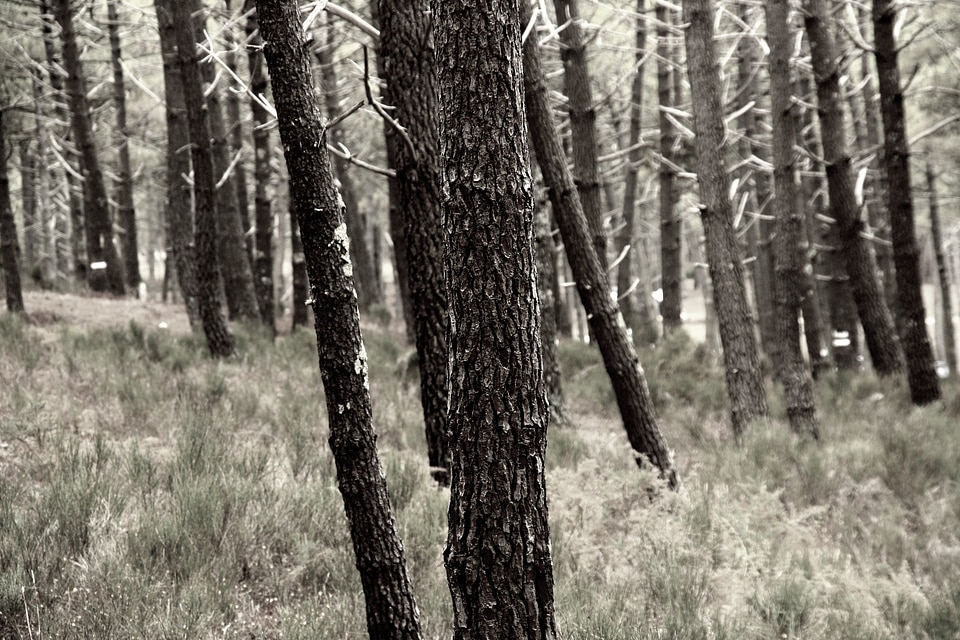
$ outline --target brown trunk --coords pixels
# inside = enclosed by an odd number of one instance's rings
[[[404,1],[380,0],[381,45],[380,52],[387,74],[385,78],[396,109],[395,117],[404,129],[411,144],[396,144],[391,149],[397,177],[400,214],[403,220],[410,279],[410,301],[415,319],[415,332],[421,383],[421,401],[423,409],[429,460],[435,478],[444,485],[449,481],[450,455],[448,439],[447,396],[448,351],[445,333],[447,322],[447,300],[443,274],[443,220],[440,189],[439,114],[437,75],[431,40],[432,20],[427,0]]]
[[[731,402],[732,429],[739,436],[750,421],[768,414],[765,392],[746,296],[736,233],[733,226],[733,209],[728,194],[728,185],[723,153],[726,134],[720,97],[719,69],[713,43],[713,11],[709,0],[683,0],[684,21],[689,23],[685,36],[693,112],[701,203],[700,210],[723,350],[728,392]]]
[[[90,113],[74,26],[70,0],[56,0],[54,8],[61,30],[61,39],[63,46],[63,61],[67,74],[67,90],[70,99],[72,130],[75,142],[80,152],[83,179],[84,225],[88,265],[90,269],[88,281],[93,290],[123,295],[125,291],[123,267],[114,245],[113,232],[105,184],[90,120]]]
[[[124,72],[122,63],[117,0],[107,0],[109,38],[113,71],[113,98],[116,114],[116,129],[115,134],[118,153],[118,178],[117,207],[119,221],[123,229],[123,254],[126,285],[135,291],[140,283],[137,229],[133,195],[133,184],[129,150],[129,135],[127,120]]]
[[[904,367],[892,318],[886,305],[876,275],[876,265],[866,240],[860,235],[863,228],[854,194],[850,171],[850,161],[845,142],[844,114],[839,84],[839,76],[833,38],[827,23],[825,0],[805,0],[805,25],[811,48],[811,60],[816,81],[822,145],[827,177],[831,214],[836,223],[842,253],[857,309],[875,371],[882,376],[898,374]]]
[[[677,195],[676,188],[676,157],[675,148],[678,142],[673,126],[664,107],[672,107],[674,103],[672,95],[672,74],[679,72],[671,68],[672,50],[668,43],[669,23],[668,7],[658,2],[655,9],[657,25],[657,82],[658,86],[660,155],[659,172],[661,280],[662,300],[660,304],[660,313],[664,332],[668,333],[682,325],[681,219],[676,214]]]
[[[370,399],[366,352],[362,340],[342,200],[336,189],[326,145],[321,106],[313,87],[309,50],[305,42],[298,2],[258,0],[257,7],[273,89],[281,138],[290,176],[290,194],[298,213],[311,285],[320,368],[326,399],[331,449],[335,458],[339,488],[342,495],[366,603],[367,625],[370,638],[414,640],[421,638],[419,615],[405,566],[404,553],[389,500],[385,476],[377,454]]]
[[[627,334],[625,325],[616,303],[610,299],[606,275],[593,249],[586,219],[576,192],[574,181],[565,161],[559,136],[553,118],[537,38],[528,38],[524,45],[523,62],[526,108],[529,121],[531,141],[545,181],[583,307],[587,314],[593,337],[597,343],[613,388],[629,441],[636,453],[639,465],[646,459],[653,464],[671,487],[678,487],[679,481],[672,458],[660,430],[641,364]]]
[[[156,0],[158,11],[165,10],[172,16],[176,38],[177,59],[184,96],[184,104],[190,137],[194,185],[195,219],[196,223],[195,248],[198,305],[208,348],[213,357],[226,357],[235,354],[235,341],[222,314],[220,292],[220,267],[217,254],[216,204],[213,152],[211,146],[210,112],[204,99],[197,53],[193,17],[194,1],[182,2],[178,0]]]
[[[6,134],[4,124],[6,112],[9,107],[4,103],[0,107],[0,261],[2,268],[7,310],[12,313],[24,313],[24,306],[20,276],[20,250],[17,233],[16,224],[11,205],[9,181],[7,174],[7,166]]]
[[[897,290],[900,336],[907,367],[907,377],[913,404],[920,405],[931,403],[941,397],[939,382],[934,367],[933,353],[926,327],[926,316],[922,296],[922,281],[919,263],[919,247],[916,239],[909,160],[909,150],[906,135],[904,100],[900,82],[894,26],[898,10],[890,0],[873,0],[873,15],[875,51],[884,135],[884,162],[889,189],[887,193]]]
[[[937,267],[942,307],[944,351],[943,356],[947,366],[949,375],[954,375],[955,369],[958,365],[956,350],[956,336],[953,319],[949,271],[943,250],[943,242],[941,232],[939,210],[934,172],[928,158],[925,174],[929,195],[929,208],[932,240],[935,259]]]

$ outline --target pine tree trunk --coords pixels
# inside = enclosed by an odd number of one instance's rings
[[[615,394],[628,438],[637,455],[638,465],[647,460],[653,464],[671,487],[678,487],[679,481],[672,458],[660,430],[641,364],[626,331],[626,326],[615,302],[611,300],[606,275],[593,249],[586,220],[576,190],[573,177],[568,169],[552,113],[538,44],[536,38],[528,38],[524,45],[523,66],[526,108],[532,144],[545,181],[583,307],[586,311],[592,334],[598,345]]]
[[[292,291],[292,328],[295,329],[299,326],[306,326],[309,320],[308,303],[309,282],[303,244],[300,231],[296,206],[292,198],[289,203],[290,235],[291,241]]]
[[[535,206],[534,235],[536,250],[537,281],[541,312],[540,333],[544,382],[549,402],[549,424],[562,424],[567,422],[560,364],[557,353],[557,334],[553,283],[556,279],[554,256],[555,246],[551,232],[550,217],[547,209],[548,203],[537,198]]]
[[[450,453],[448,440],[447,395],[448,350],[445,333],[447,322],[447,301],[443,272],[443,216],[440,191],[439,114],[437,75],[431,40],[432,21],[427,0],[404,1],[380,0],[381,43],[380,52],[387,74],[385,79],[396,109],[395,118],[406,131],[413,148],[401,141],[392,148],[398,186],[400,214],[403,220],[410,279],[410,301],[415,319],[415,332],[421,383],[421,401],[423,409],[429,460],[435,478],[444,485],[449,481]]]
[[[670,66],[672,55],[667,39],[669,32],[669,18],[667,6],[658,2],[655,9],[657,24],[657,77],[659,109],[659,131],[660,151],[659,176],[661,278],[662,300],[660,304],[660,314],[665,334],[682,326],[681,220],[676,213],[677,197],[676,184],[676,133],[664,107],[671,108],[674,102],[672,95],[672,74],[679,72]]]
[[[901,89],[894,31],[897,9],[890,0],[873,0],[873,15],[875,51],[884,135],[884,162],[889,188],[887,193],[897,290],[900,332],[912,402],[917,405],[928,404],[942,397],[934,366],[933,353],[926,327],[926,316],[922,296],[922,281],[919,263],[919,247],[916,239],[904,105],[904,97]]]
[[[119,17],[117,9],[117,0],[107,0],[109,38],[113,71],[113,97],[116,113],[116,140],[119,161],[117,203],[119,221],[123,229],[123,255],[126,284],[131,290],[136,290],[140,282],[137,229],[133,193],[133,184],[129,150],[129,132],[127,122],[125,84],[119,30]]]
[[[123,267],[114,245],[113,232],[105,184],[90,120],[90,112],[76,37],[70,0],[56,0],[55,9],[56,17],[61,27],[61,39],[63,46],[63,63],[67,73],[67,90],[70,97],[72,130],[75,142],[80,152],[83,179],[84,223],[87,257],[90,269],[88,281],[92,290],[121,295],[125,293]]]
[[[39,68],[34,71],[32,85],[33,91],[37,146],[34,162],[35,184],[38,195],[36,199],[39,205],[37,219],[39,248],[38,252],[40,281],[43,287],[52,287],[58,282],[59,248],[57,222],[62,219],[53,199],[52,175],[54,171],[50,166],[49,141],[50,132],[41,99],[41,80],[42,72]]]
[[[768,414],[765,392],[747,301],[736,233],[733,226],[733,209],[728,194],[728,181],[722,155],[726,133],[720,96],[719,69],[713,43],[713,10],[709,0],[683,0],[684,19],[689,25],[685,33],[688,73],[691,87],[701,203],[700,210],[723,350],[727,384],[731,405],[732,429],[739,436],[751,421]]]
[[[816,81],[822,146],[826,168],[831,214],[836,223],[842,253],[857,309],[875,371],[881,376],[894,375],[903,371],[903,362],[892,318],[884,300],[876,275],[876,265],[865,239],[861,235],[863,224],[856,204],[850,172],[850,161],[845,142],[844,112],[840,97],[839,76],[833,38],[826,22],[826,0],[805,0],[805,25],[811,48],[811,60]]]
[[[225,107],[227,135],[231,157],[236,158],[232,174],[237,200],[237,206],[240,218],[244,245],[251,270],[254,277],[255,243],[254,227],[250,219],[250,213],[247,165],[243,126],[241,115],[241,95],[245,94],[246,87],[232,79],[226,91]],[[223,61],[230,72],[239,77],[238,51],[239,45],[233,33],[234,25],[230,24],[223,31],[224,43],[226,48],[223,54]],[[226,11],[231,12],[231,0],[224,0]],[[258,310],[260,307],[259,295],[257,296]],[[256,294],[257,286],[254,280],[254,290]]]
[[[269,67],[282,142],[290,176],[290,195],[298,213],[311,285],[320,368],[326,398],[331,447],[337,467],[338,486],[342,495],[366,603],[367,627],[371,638],[414,640],[421,638],[419,615],[405,566],[404,553],[389,500],[385,476],[377,454],[372,419],[366,354],[360,332],[359,315],[342,200],[336,189],[323,126],[321,107],[314,90],[309,50],[305,42],[298,1],[257,1],[265,57]]]
[[[18,141],[18,150],[20,165],[20,176],[23,229],[23,242],[22,267],[24,272],[30,277],[37,273],[39,248],[41,241],[40,234],[41,230],[37,218],[36,193],[36,159],[30,144],[31,138],[25,136]]]
[[[24,313],[24,305],[21,286],[20,259],[20,250],[15,220],[11,206],[10,189],[7,173],[7,164],[6,133],[4,123],[6,112],[9,107],[5,104],[0,104],[0,261],[2,268],[7,310],[11,313]]]
[[[943,242],[941,230],[939,209],[934,172],[928,158],[925,174],[929,195],[929,208],[932,240],[935,259],[937,267],[941,298],[943,323],[944,347],[944,358],[949,369],[949,374],[954,376],[958,365],[956,347],[956,335],[953,320],[953,310],[951,296],[949,271],[943,250]]]

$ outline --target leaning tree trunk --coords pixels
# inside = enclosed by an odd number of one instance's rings
[[[24,313],[24,305],[21,286],[20,271],[20,250],[17,234],[16,224],[11,205],[9,181],[7,175],[7,160],[6,137],[4,125],[4,117],[9,106],[0,104],[0,263],[2,263],[3,281],[6,294],[6,302],[7,310],[12,313]]]
[[[951,298],[949,270],[943,251],[943,243],[940,224],[940,217],[934,172],[928,158],[925,174],[929,195],[929,208],[932,240],[935,259],[937,267],[942,304],[942,308],[944,343],[944,358],[947,364],[950,375],[954,375],[957,366],[956,339]]]
[[[796,139],[790,63],[792,47],[788,0],[768,0],[766,7],[767,41],[770,47],[769,66],[772,118],[775,198],[774,202],[776,250],[774,255],[776,320],[779,348],[775,350],[779,359],[777,376],[784,386],[786,410],[791,430],[819,438],[819,424],[816,414],[811,380],[806,371],[801,351],[799,321],[802,293],[805,288],[804,267],[806,262],[803,250],[805,244],[802,211],[797,208]]]
[[[728,180],[723,158],[724,141],[726,137],[718,65],[713,42],[713,10],[709,0],[683,0],[684,19],[689,25],[685,33],[689,79],[691,87],[701,203],[700,214],[704,229],[707,256],[714,293],[715,307],[719,323],[734,434],[740,435],[749,422],[768,413],[763,380],[746,295],[736,234],[733,224],[733,209],[728,194]]]
[[[941,398],[939,383],[934,367],[934,357],[926,327],[926,316],[922,296],[922,281],[919,264],[919,247],[916,239],[903,94],[900,83],[894,25],[898,11],[891,0],[873,0],[873,16],[875,51],[884,135],[884,161],[888,186],[887,194],[898,302],[900,335],[907,368],[907,375],[912,401],[917,405],[927,404]]]
[[[611,299],[606,275],[591,245],[588,225],[576,191],[573,177],[566,164],[558,132],[554,122],[538,43],[534,37],[524,42],[523,65],[525,100],[531,141],[545,181],[580,297],[611,382],[628,438],[641,465],[645,459],[653,464],[671,487],[678,487],[679,481],[670,452],[660,430],[641,364],[626,331],[626,327],[616,303]]]
[[[876,275],[876,266],[866,240],[861,235],[863,223],[859,216],[850,171],[850,161],[845,142],[844,114],[839,83],[839,74],[833,38],[827,23],[827,9],[825,0],[805,0],[805,26],[810,42],[812,66],[816,80],[823,156],[826,168],[831,213],[837,225],[840,243],[858,312],[875,371],[881,376],[893,375],[903,371],[903,362],[892,317],[886,305]]]
[[[659,180],[661,283],[662,298],[660,309],[664,333],[668,333],[682,326],[681,313],[682,309],[681,220],[677,214],[676,159],[674,148],[677,143],[675,130],[666,110],[673,106],[672,87],[672,74],[680,72],[676,69],[671,69],[672,50],[667,41],[669,26],[668,6],[658,2],[655,9],[657,26],[657,79],[659,108],[659,139],[660,147]]]
[[[421,401],[423,409],[429,460],[435,478],[443,484],[447,484],[450,465],[447,410],[447,377],[448,351],[446,339],[447,298],[443,276],[443,216],[440,190],[439,111],[436,63],[429,47],[433,21],[427,0],[404,1],[380,0],[381,51],[389,94],[394,100],[396,119],[406,131],[409,145],[402,140],[392,148],[398,187],[400,214],[403,220],[410,279],[410,299],[415,319],[415,331],[421,382]]]
[[[117,8],[117,0],[107,0],[109,38],[113,71],[113,97],[116,113],[116,136],[119,160],[117,204],[119,221],[123,229],[123,254],[126,283],[129,288],[136,290],[140,283],[136,218],[133,195],[133,184],[129,150],[129,132],[127,122],[125,84],[119,30],[119,18]]]
[[[403,548],[389,500],[385,476],[377,454],[372,418],[366,353],[362,339],[342,200],[336,189],[326,143],[321,107],[313,86],[309,50],[304,39],[298,1],[258,0],[257,7],[266,60],[270,71],[282,143],[290,175],[290,193],[298,213],[310,279],[320,366],[326,399],[331,446],[365,598],[368,630],[371,638],[415,640],[421,637],[419,615],[406,569]]]
[[[183,82],[179,70],[175,25],[169,0],[156,0],[156,9],[163,65],[167,134],[167,179],[166,216],[169,244],[172,250],[177,280],[191,328],[195,332],[200,332],[203,328],[200,309],[191,188],[186,178],[190,173],[190,136],[185,103]]]
[[[213,357],[225,357],[235,354],[235,341],[222,314],[220,292],[220,270],[217,252],[216,206],[214,162],[211,142],[210,113],[203,95],[192,14],[193,3],[176,0],[156,0],[157,4],[170,11],[175,25],[179,72],[184,92],[185,107],[191,140],[196,228],[196,260],[199,309],[209,351]]]
[[[91,289],[121,295],[125,293],[123,267],[114,245],[113,232],[105,184],[90,120],[90,112],[73,21],[73,13],[70,0],[56,0],[54,8],[61,30],[61,39],[63,46],[63,61],[67,74],[67,90],[70,97],[72,129],[75,142],[80,152],[83,178],[84,210],[84,227],[90,272],[88,278]]]

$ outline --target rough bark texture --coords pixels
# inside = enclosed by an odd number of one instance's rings
[[[119,17],[117,7],[117,0],[107,0],[108,26],[113,74],[113,98],[116,115],[116,142],[118,153],[118,177],[117,208],[118,218],[123,230],[123,256],[126,285],[135,291],[140,282],[137,229],[133,195],[133,184],[129,150],[129,134],[127,122],[125,85],[119,29]]]
[[[811,48],[811,60],[816,81],[823,156],[826,167],[831,214],[836,223],[843,255],[855,302],[875,371],[882,376],[897,374],[903,370],[903,362],[892,318],[886,304],[876,276],[876,266],[866,241],[861,234],[863,223],[859,215],[850,174],[850,161],[845,142],[844,115],[839,84],[839,74],[832,35],[826,22],[826,0],[806,0],[804,21]]]
[[[890,219],[898,304],[900,336],[907,367],[907,377],[913,403],[919,405],[927,404],[941,398],[939,382],[934,367],[933,353],[926,327],[926,316],[922,296],[922,281],[919,262],[919,248],[916,238],[903,95],[900,82],[894,26],[898,11],[891,0],[873,0],[873,16],[875,51],[884,135],[884,161],[888,186],[888,208]]]
[[[641,465],[645,459],[656,466],[671,487],[678,487],[679,481],[670,452],[660,431],[652,401],[639,359],[627,335],[625,324],[615,302],[609,296],[606,275],[591,245],[587,222],[577,195],[574,181],[565,161],[559,136],[552,114],[539,46],[535,38],[528,38],[524,45],[523,66],[526,108],[530,127],[530,136],[561,234],[583,307],[586,311],[593,337],[597,343],[612,385],[628,438]]]
[[[410,301],[415,319],[415,330],[429,462],[435,478],[445,485],[449,480],[450,461],[447,412],[447,378],[448,350],[446,341],[447,301],[443,272],[443,216],[440,189],[439,126],[438,87],[432,35],[432,21],[427,0],[402,1],[380,0],[381,41],[380,48],[386,82],[396,110],[394,116],[407,133],[413,146],[402,143],[394,146],[393,163],[397,177],[400,213],[403,220],[410,279]]]
[[[792,36],[789,24],[789,0],[769,0],[766,4],[767,41],[770,47],[769,68],[771,91],[775,197],[774,204],[776,246],[775,251],[775,284],[776,326],[780,344],[779,350],[778,377],[784,387],[787,415],[792,431],[819,437],[819,427],[812,390],[812,382],[805,368],[801,352],[799,317],[805,282],[803,273],[806,260],[803,253],[804,235],[802,211],[797,208],[796,137],[794,125],[790,60],[792,49]]]
[[[186,2],[175,0],[156,0],[158,5],[171,13],[175,27],[178,65],[184,93],[184,103],[190,135],[194,184],[196,263],[199,309],[209,351],[213,357],[227,357],[235,353],[235,342],[222,313],[220,293],[220,269],[217,250],[215,175],[211,140],[209,110],[204,99],[197,53],[194,26],[191,9],[195,6],[193,0]]]
[[[73,137],[81,155],[83,182],[84,218],[87,258],[90,264],[105,263],[105,268],[91,269],[87,278],[91,289],[121,295],[125,292],[123,268],[113,240],[113,233],[104,178],[100,165],[97,147],[93,136],[90,112],[76,37],[70,0],[56,0],[54,8],[61,30],[61,39],[63,46],[63,61],[67,74],[67,91],[69,96]]]
[[[944,254],[935,176],[929,158],[926,165],[925,176],[929,194],[929,209],[931,229],[931,237],[938,274],[943,322],[944,358],[949,368],[949,374],[955,376],[957,367],[956,336],[953,320],[953,310],[951,298],[949,268]]]
[[[701,198],[700,215],[704,229],[707,259],[714,291],[714,300],[719,323],[734,434],[741,434],[748,423],[768,413],[764,386],[747,301],[736,235],[733,225],[733,209],[728,196],[728,180],[722,155],[726,133],[720,96],[719,69],[713,43],[713,11],[709,0],[683,0],[684,21],[689,23],[685,36],[698,160],[697,172]]]
[[[455,639],[551,640],[557,637],[544,468],[548,408],[542,373],[533,237],[533,203],[523,102],[521,34],[522,3],[518,0],[434,2],[440,105],[440,139],[445,231],[449,240],[444,260],[449,309],[451,468],[451,499],[445,563],[453,602]]]
[[[677,143],[674,127],[663,107],[672,107],[674,99],[672,95],[672,74],[678,72],[670,66],[672,48],[667,41],[669,20],[668,8],[659,2],[655,9],[657,21],[657,83],[658,87],[660,143],[659,184],[661,280],[662,300],[660,304],[660,314],[665,334],[682,326],[681,220],[676,214],[677,195],[676,186],[676,155],[674,148]]]
[[[419,615],[405,566],[404,553],[388,497],[385,476],[376,451],[376,435],[373,428],[366,354],[360,332],[359,315],[342,200],[336,188],[327,150],[320,103],[314,91],[309,50],[305,42],[297,1],[258,0],[257,4],[266,60],[270,70],[281,138],[289,170],[291,199],[296,203],[311,284],[320,367],[326,399],[331,445],[337,468],[338,485],[342,495],[366,603],[367,625],[371,639],[420,639]]]
[[[0,105],[0,261],[2,268],[7,310],[12,313],[22,313],[24,309],[20,275],[20,249],[18,241],[16,225],[11,205],[9,181],[7,174],[7,162],[6,135],[4,125],[7,105]]]

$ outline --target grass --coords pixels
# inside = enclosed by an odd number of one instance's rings
[[[35,327],[3,315],[0,325],[0,484],[0,638],[366,638],[363,602],[326,435],[325,409],[312,332],[301,331],[270,341],[240,329],[241,358],[219,363],[208,360],[201,340],[138,327],[89,330],[58,325]],[[586,345],[563,343],[560,350],[571,423],[550,428],[547,465],[557,611],[562,638],[578,639],[935,638],[960,637],[960,490],[960,404],[955,383],[946,387],[944,403],[913,409],[903,387],[871,377],[831,374],[815,384],[824,432],[821,445],[792,435],[772,392],[773,418],[753,425],[738,446],[729,434],[723,377],[681,333],[665,344],[640,351],[665,434],[674,449],[683,479],[682,491],[651,501],[645,489],[654,479],[638,472],[617,419],[615,404],[597,351]],[[409,379],[409,348],[378,323],[365,330],[378,441],[427,638],[451,637],[451,607],[442,563],[448,493],[433,486],[426,467],[418,391]]]

